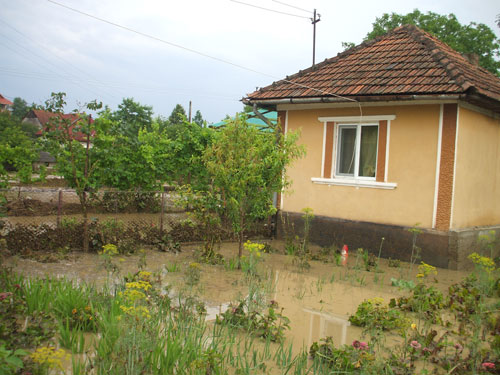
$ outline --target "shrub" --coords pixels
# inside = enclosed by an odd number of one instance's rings
[[[402,317],[400,311],[383,304],[384,302],[382,298],[372,298],[364,301],[359,305],[355,314],[349,317],[349,321],[356,326],[367,327],[379,330],[388,330],[396,328],[399,328],[405,324],[406,320]]]

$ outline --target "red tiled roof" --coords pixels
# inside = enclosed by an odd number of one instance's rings
[[[0,104],[5,105],[7,105],[12,106],[13,104],[14,103],[10,101],[4,97],[0,94]]]
[[[493,103],[493,107],[500,111],[500,79],[488,71],[470,62],[460,54],[430,34],[412,25],[404,25],[378,38],[363,43],[319,64],[280,81],[249,94],[245,101],[268,101],[293,98],[320,98],[342,96],[359,100],[381,99],[391,96],[465,94],[478,96]]]
[[[77,132],[73,132],[74,125],[73,124],[79,121],[82,121],[82,119],[78,113],[63,114],[61,113],[55,113],[43,110],[32,110],[26,117],[36,117],[43,126],[50,125],[50,118],[58,117],[61,119],[70,121],[71,125],[68,129],[68,133],[73,133],[73,139],[81,142],[85,142],[87,138],[86,134],[78,131]],[[46,129],[40,129],[35,135],[42,135]],[[91,131],[91,137],[95,136],[95,131]],[[91,117],[91,123],[95,122]]]

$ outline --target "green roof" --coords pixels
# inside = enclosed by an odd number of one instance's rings
[[[252,111],[247,113],[247,122],[259,128],[259,130],[266,131],[272,131],[266,123],[256,116],[254,112]],[[278,124],[277,123],[277,111],[269,111],[262,109],[258,111],[274,125]],[[209,127],[217,128],[221,127],[225,125],[228,119],[213,124]],[[232,116],[231,119],[235,119]]]

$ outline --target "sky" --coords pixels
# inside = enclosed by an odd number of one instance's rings
[[[487,24],[500,38],[500,30],[495,22],[496,15],[500,14],[500,2],[496,0],[449,0],[379,1],[367,0],[345,1],[323,0],[34,0],[0,0],[0,94],[10,99],[21,97],[29,103],[43,104],[52,92],[65,92],[67,96],[67,111],[82,108],[84,104],[95,99],[115,110],[124,98],[130,97],[141,104],[152,106],[155,114],[168,117],[178,102],[187,110],[191,100],[193,117],[197,109],[210,124],[242,110],[241,99],[255,90],[311,66],[313,26],[310,19],[315,8],[321,16],[316,29],[316,63],[343,51],[342,42],[360,43],[372,27],[372,23],[383,14],[392,12],[405,14],[415,9],[443,14],[454,13],[462,24],[473,22]]]

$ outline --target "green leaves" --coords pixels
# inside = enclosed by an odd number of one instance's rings
[[[25,351],[20,349],[15,350],[7,350],[4,345],[0,345],[0,375],[6,375],[11,374],[17,370],[23,368],[24,366],[23,362],[21,358],[28,355],[29,353]]]
[[[9,178],[8,171],[16,173],[17,177],[21,182],[26,183],[31,181],[32,163],[38,159],[38,144],[24,132],[20,122],[14,117],[7,112],[0,112],[0,161],[0,187],[5,187]]]
[[[485,24],[472,22],[467,25],[460,24],[454,14],[442,15],[433,12],[423,13],[416,9],[414,11],[405,15],[394,13],[386,13],[376,19],[373,25],[373,30],[367,34],[364,40],[370,40],[404,24],[412,24],[432,34],[455,50],[462,53],[471,53],[476,54],[479,58],[479,65],[496,75],[500,75],[500,62],[495,59],[500,56],[500,44],[494,32]]]
[[[289,184],[285,174],[287,166],[295,159],[303,155],[303,149],[296,145],[296,135],[290,134],[285,138],[280,131],[276,129],[277,134],[259,132],[257,128],[247,122],[244,113],[227,122],[226,126],[217,134],[212,144],[202,156],[212,183],[212,187],[220,196],[222,200],[221,205],[225,215],[231,223],[235,234],[239,236],[241,243],[243,233],[248,230],[260,219],[264,219],[275,212],[272,199],[274,193],[278,193]]]

